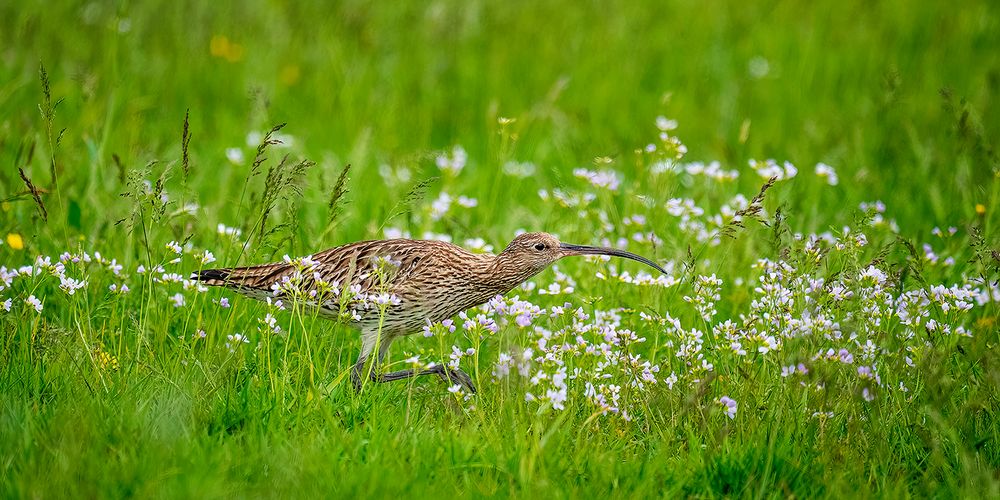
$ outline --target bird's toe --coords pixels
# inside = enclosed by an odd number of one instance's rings
[[[452,371],[452,375],[453,381],[459,383],[465,389],[472,394],[476,394],[477,392],[476,388],[470,376],[466,373],[460,369],[456,369]]]

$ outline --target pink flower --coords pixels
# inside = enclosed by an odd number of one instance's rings
[[[738,403],[734,400],[727,396],[723,396],[719,399],[718,403],[723,406],[726,416],[731,419],[735,418],[737,411]]]

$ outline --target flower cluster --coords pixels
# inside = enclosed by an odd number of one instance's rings
[[[593,256],[564,261],[508,294],[421,329],[416,350],[402,361],[410,369],[452,373],[465,368],[481,386],[489,380],[538,413],[583,410],[597,418],[636,420],[670,405],[694,404],[702,414],[724,421],[743,419],[759,408],[754,386],[765,382],[810,402],[806,414],[825,419],[844,411],[826,401],[847,401],[862,408],[885,399],[909,401],[923,391],[924,368],[984,329],[974,311],[1000,301],[1000,283],[984,275],[969,277],[959,271],[967,257],[954,250],[958,228],[934,228],[932,241],[909,246],[902,262],[881,249],[900,231],[883,201],[865,202],[855,225],[817,233],[799,233],[764,209],[763,194],[775,181],[808,182],[821,189],[840,184],[835,169],[817,162],[814,175],[801,176],[790,162],[749,160],[749,169],[768,181],[758,194],[734,192],[741,172],[716,161],[681,161],[688,150],[673,133],[678,123],[662,116],[655,119],[655,139],[634,152],[635,166],[620,167],[613,158],[597,158],[594,168],[576,168],[566,186],[538,190],[539,201],[560,220],[581,222],[568,232],[586,233],[589,244],[632,250],[654,259],[667,273],[655,273],[634,263]],[[402,264],[390,255],[374,257],[344,284],[312,257],[283,258],[290,268],[261,298],[265,308],[236,334],[229,323],[216,338],[201,306],[218,316],[237,318],[237,302],[226,297],[204,300],[205,286],[185,273],[215,263],[216,254],[191,242],[156,240],[157,259],[130,268],[97,252],[64,253],[57,258],[38,256],[17,268],[0,267],[0,307],[5,315],[39,321],[65,314],[59,304],[103,300],[122,309],[140,293],[173,324],[185,324],[181,342],[212,347],[228,361],[240,360],[254,334],[264,344],[289,339],[294,323],[281,322],[302,310],[349,322],[369,321],[407,306],[388,286]],[[442,191],[412,213],[411,226],[384,228],[384,237],[456,241],[474,252],[494,252],[494,246],[473,234],[449,233],[461,224],[459,208],[477,207],[477,198]],[[720,244],[754,219],[771,225],[767,241],[742,253]],[[466,151],[458,145],[434,158],[453,193],[469,160]],[[406,183],[412,174],[407,167],[382,166],[378,171],[388,183]],[[502,166],[503,174],[526,179],[538,169],[534,164],[510,161]],[[220,223],[211,237],[230,245],[243,236],[240,230]],[[101,348],[91,350],[102,367],[118,366]],[[459,402],[473,400],[461,384],[448,384]],[[168,196],[146,184],[147,194],[166,204]],[[244,163],[241,149],[226,152],[232,163]],[[9,247],[23,249],[24,241],[18,236]]]
[[[455,145],[450,152],[441,153],[436,157],[435,162],[436,166],[443,172],[453,175],[459,174],[465,167],[468,159],[468,155],[462,146]]]
[[[791,163],[786,161],[779,165],[774,159],[768,159],[762,162],[757,160],[752,159],[748,161],[749,166],[761,177],[765,179],[775,178],[779,181],[788,180],[795,177],[799,170]]]

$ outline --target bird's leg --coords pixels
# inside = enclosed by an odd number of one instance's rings
[[[436,365],[420,374],[422,375],[436,373],[444,380],[449,383],[456,383],[460,385],[472,394],[478,393],[469,375],[459,368],[452,369],[448,368],[443,365]]]
[[[388,349],[394,339],[395,338],[387,336],[381,339],[378,331],[362,330],[362,350],[356,363],[351,370],[351,376],[352,382],[356,391],[360,392],[366,379],[378,382],[379,375],[378,366],[388,352]],[[368,363],[369,359],[377,347],[377,354],[370,364]]]
[[[355,392],[361,392],[364,384],[366,359],[362,357],[351,369],[351,379]]]
[[[477,390],[470,376],[460,369],[453,369],[447,368],[443,365],[436,365],[428,369],[421,370],[407,369],[385,373],[379,373],[373,368],[367,378],[373,382],[383,383],[407,379],[425,375],[438,375],[448,383],[457,383],[471,393],[475,394]],[[366,361],[363,359],[353,366],[351,375],[354,386],[357,391],[361,390],[365,379]]]
[[[471,393],[475,394],[477,390],[470,376],[460,369],[452,369],[439,364],[427,369],[422,370],[406,369],[373,376],[372,380],[379,382],[388,382],[421,376],[435,374],[439,376],[448,383],[457,383]]]
[[[375,335],[363,335],[363,341],[362,352],[357,362],[351,369],[351,377],[355,390],[360,392],[366,379],[379,383],[383,383],[411,378],[419,376],[436,374],[450,384],[457,383],[473,394],[477,392],[474,384],[468,374],[460,369],[451,369],[439,364],[427,369],[421,370],[408,369],[385,373],[379,373],[379,366],[387,354],[389,346],[394,338],[390,337],[382,339],[379,343],[377,355],[368,367],[368,361],[375,349]]]

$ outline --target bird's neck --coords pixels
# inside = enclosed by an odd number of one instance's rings
[[[534,276],[538,271],[523,267],[508,259],[503,252],[492,259],[482,268],[481,277],[484,288],[489,288],[492,296],[505,294]]]

